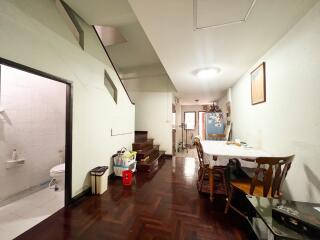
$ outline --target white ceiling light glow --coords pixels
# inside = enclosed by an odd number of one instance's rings
[[[211,67],[209,68],[205,68],[196,70],[194,73],[198,78],[205,79],[214,77],[220,73],[221,71],[221,69],[217,67]]]

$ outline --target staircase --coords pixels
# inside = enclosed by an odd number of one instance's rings
[[[148,132],[146,131],[135,131],[135,141],[132,145],[132,149],[137,152],[137,171],[140,172],[151,173],[155,172],[158,168],[159,164],[163,159],[163,157],[165,153],[165,151],[160,151],[159,149],[159,145],[154,145],[154,140],[152,139],[148,139]]]

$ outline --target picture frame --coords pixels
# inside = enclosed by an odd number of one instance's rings
[[[261,64],[251,72],[251,104],[254,105],[266,102],[266,81],[265,66],[265,62],[264,62]]]

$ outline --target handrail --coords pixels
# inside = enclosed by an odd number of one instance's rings
[[[112,127],[111,129],[111,136],[115,136],[126,135],[133,134],[133,132],[127,132],[123,133],[113,134]]]
[[[110,62],[118,77],[120,82],[121,82],[122,86],[126,93],[131,103],[131,104],[135,105],[135,104],[130,97],[122,81],[121,80],[120,76],[116,68],[115,67],[115,66],[111,59],[109,54],[108,54],[107,50],[102,41],[97,31],[93,25],[92,28],[94,29],[94,33],[95,31],[97,38],[98,36],[99,41],[103,48]]]

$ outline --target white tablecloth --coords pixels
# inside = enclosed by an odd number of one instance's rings
[[[226,141],[215,141],[205,140],[201,142],[203,147],[204,155],[204,162],[212,167],[213,166],[226,166],[231,158],[238,158],[240,161],[242,167],[253,168],[257,168],[257,163],[254,161],[247,161],[241,159],[249,159],[254,160],[259,157],[266,157],[271,155],[261,150],[252,148],[248,148],[243,146],[229,145],[226,144]],[[217,157],[216,161],[213,160],[213,156]]]

